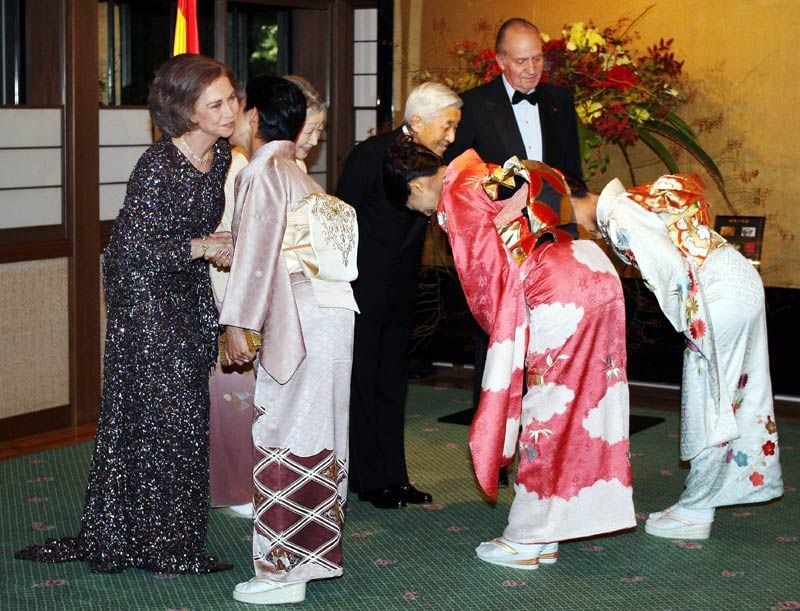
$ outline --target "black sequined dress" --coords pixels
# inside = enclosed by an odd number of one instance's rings
[[[208,376],[216,358],[217,318],[205,260],[191,260],[190,240],[215,230],[224,209],[223,184],[230,161],[228,142],[217,142],[212,167],[208,173],[199,172],[167,138],[152,145],[141,157],[129,181],[124,205],[115,223],[103,260],[104,286],[108,317],[105,347],[103,394],[81,528],[78,537],[53,540],[18,552],[16,557],[47,562],[86,560],[93,572],[116,572],[132,567],[167,573],[201,573],[228,568],[205,554],[209,497],[208,446],[209,403]]]

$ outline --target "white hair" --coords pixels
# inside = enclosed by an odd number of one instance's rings
[[[410,124],[411,117],[416,115],[424,120],[428,120],[446,108],[452,107],[459,108],[464,104],[458,94],[442,83],[434,82],[425,82],[414,88],[409,94],[405,105],[404,118],[405,124]]]

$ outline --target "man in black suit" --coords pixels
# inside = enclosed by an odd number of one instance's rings
[[[502,75],[490,82],[460,94],[463,100],[462,117],[455,141],[445,156],[448,162],[469,148],[474,148],[484,161],[501,164],[514,154],[521,159],[536,159],[578,178],[582,177],[576,115],[573,96],[569,90],[540,82],[544,63],[541,38],[536,26],[523,19],[513,18],[505,22],[499,29],[496,40],[497,62],[502,71]]]
[[[352,285],[361,314],[356,315],[350,405],[350,490],[379,508],[398,508],[410,503],[430,503],[432,496],[410,485],[405,460],[404,437],[405,402],[408,383],[408,345],[413,326],[419,266],[427,225],[426,217],[410,210],[394,208],[387,200],[383,186],[383,170],[385,151],[396,138],[404,133],[441,156],[454,139],[460,116],[461,99],[447,87],[438,83],[424,83],[411,91],[406,102],[404,125],[396,130],[372,137],[357,145],[348,156],[338,183],[337,196],[356,208],[359,227],[358,278]]]
[[[469,148],[474,148],[484,161],[502,165],[510,156],[541,161],[575,178],[582,179],[577,123],[573,96],[569,90],[540,82],[544,64],[541,35],[535,25],[521,18],[513,18],[506,21],[498,31],[496,39],[496,61],[503,73],[495,80],[462,93],[462,117],[455,142],[448,150],[445,157],[448,162]],[[488,338],[475,323],[475,380],[473,388],[473,409],[477,408],[484,369]],[[501,471],[501,485],[507,485],[507,475]]]

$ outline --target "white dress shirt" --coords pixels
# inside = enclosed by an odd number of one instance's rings
[[[533,160],[543,161],[543,151],[541,127],[538,107],[531,104],[524,100],[514,105],[512,103],[512,108],[517,124],[521,136],[526,150],[526,159]],[[515,90],[507,80],[505,75],[501,75],[502,81],[508,96],[510,102]]]

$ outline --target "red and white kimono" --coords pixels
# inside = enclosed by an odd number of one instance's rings
[[[592,241],[574,240],[557,226],[569,221],[571,208],[562,176],[542,163],[509,161],[501,168],[483,162],[472,149],[453,160],[448,169],[438,212],[439,222],[448,234],[458,275],[472,313],[490,337],[480,403],[470,431],[470,446],[478,482],[489,498],[496,498],[498,467],[510,463],[519,449],[519,467],[515,483],[515,495],[503,538],[520,543],[550,542],[595,535],[635,526],[629,457],[624,303],[619,279],[610,261]],[[499,184],[513,185],[514,175],[529,183],[507,200],[495,200]],[[527,390],[523,398],[524,377],[527,371]]]

